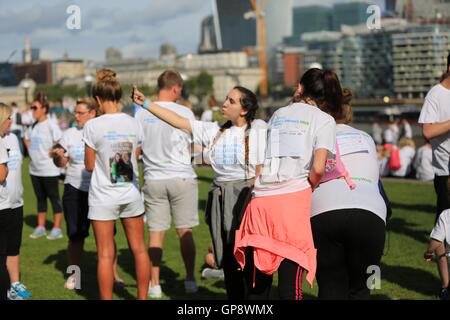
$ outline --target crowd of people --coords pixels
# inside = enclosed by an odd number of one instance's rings
[[[124,93],[114,70],[98,71],[91,97],[77,101],[74,114],[77,126],[63,132],[48,118],[49,104],[44,93],[39,92],[31,105],[33,121],[24,133],[24,150],[20,145],[19,132],[13,130],[14,108],[0,104],[0,265],[0,299],[31,298],[31,292],[20,281],[19,257],[23,222],[22,154],[26,151],[30,158],[29,172],[37,201],[37,226],[29,238],[55,240],[64,238],[61,228],[63,216],[67,226],[68,248],[68,265],[81,265],[85,241],[92,223],[97,251],[97,276],[100,299],[112,300],[114,284],[119,282],[115,237],[117,220],[121,220],[134,261],[138,300],[163,297],[160,274],[164,240],[173,220],[186,272],[184,288],[188,295],[198,291],[195,269],[196,248],[192,231],[198,224],[198,183],[193,164],[211,165],[214,175],[205,210],[205,219],[210,231],[211,243],[206,260],[209,267],[203,274],[224,279],[229,300],[264,300],[269,298],[274,273],[278,271],[278,297],[284,300],[301,300],[303,278],[311,287],[317,278],[320,299],[370,299],[367,268],[380,265],[385,240],[386,224],[392,212],[380,178],[388,167],[392,176],[407,176],[416,163],[416,174],[425,180],[434,179],[438,195],[437,224],[425,257],[428,261],[432,255],[445,256],[443,244],[449,231],[448,209],[447,189],[450,119],[443,101],[450,101],[450,65],[448,75],[427,97],[419,123],[424,123],[424,136],[431,141],[416,153],[410,125],[403,120],[403,137],[393,121],[383,135],[377,128],[373,136],[352,127],[351,91],[342,87],[334,71],[312,68],[303,75],[293,98],[287,106],[277,110],[267,123],[256,118],[259,107],[256,94],[243,86],[232,87],[219,111],[216,99],[209,99],[210,111],[199,119],[180,100],[184,81],[176,70],[167,70],[158,77],[158,95],[149,99],[136,87],[129,93]],[[120,101],[128,94],[139,108],[133,117],[122,112]],[[47,198],[52,203],[53,225],[48,235],[46,228]],[[61,202],[57,184],[61,169],[65,170],[64,191]],[[448,273],[443,272],[445,259],[440,259],[439,269],[443,278],[442,291],[448,287]],[[76,275],[71,275],[64,284],[67,289],[76,289]],[[139,186],[138,161],[142,161],[144,186]],[[435,170],[420,165],[430,162],[431,154]],[[145,227],[149,233],[149,244],[145,244]]]

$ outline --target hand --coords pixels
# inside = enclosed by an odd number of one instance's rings
[[[55,148],[54,148],[50,151],[50,155],[52,158],[59,157],[64,157],[65,151],[65,149],[57,147]]]
[[[146,101],[145,95],[138,90],[136,86],[133,86],[132,95],[133,102],[141,106],[143,106]]]
[[[434,255],[434,254],[427,251],[427,252],[424,253],[424,259],[429,262],[431,261]]]

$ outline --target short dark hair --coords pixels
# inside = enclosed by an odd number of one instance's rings
[[[158,91],[160,91],[164,89],[170,89],[177,85],[181,86],[182,87],[184,82],[181,76],[177,71],[173,70],[167,70],[161,74],[158,78]]]

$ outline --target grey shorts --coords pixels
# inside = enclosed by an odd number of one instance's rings
[[[167,180],[146,180],[143,189],[144,200],[147,224],[150,231],[165,231],[170,229],[171,221],[172,216],[175,228],[180,229],[188,229],[199,225],[198,208],[198,183],[196,179],[169,179]]]

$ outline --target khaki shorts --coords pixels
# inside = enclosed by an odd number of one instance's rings
[[[199,225],[198,208],[198,184],[196,179],[169,179],[167,180],[146,180],[143,188],[144,200],[147,223],[149,231],[165,231],[170,229],[171,221],[171,215],[176,229],[188,229]]]
[[[138,216],[144,214],[144,206],[142,200],[138,200],[127,204],[120,205],[106,206],[89,206],[89,210],[88,217],[90,220],[101,221],[109,221],[116,220],[120,218],[129,218]]]

